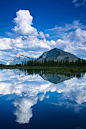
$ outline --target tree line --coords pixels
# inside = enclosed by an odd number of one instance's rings
[[[78,67],[82,66],[86,66],[86,60],[78,58],[78,60],[69,62],[68,60],[64,61],[58,61],[50,60],[48,61],[45,59],[41,61],[34,60],[30,60],[26,62],[25,60],[25,63],[19,64],[16,65],[25,66],[48,66],[53,67],[51,66],[55,67],[66,66],[80,66]]]

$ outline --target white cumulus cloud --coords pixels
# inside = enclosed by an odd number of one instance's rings
[[[49,34],[44,34],[41,30],[38,35],[38,37],[43,38],[49,37]]]
[[[9,38],[1,38],[0,41],[0,50],[12,49],[10,48],[12,48],[11,39]]]
[[[43,31],[39,32],[39,37],[41,38],[45,38],[45,36],[43,32],[41,32]]]
[[[30,14],[29,10],[18,10],[20,11],[16,12],[16,18],[13,19],[15,20],[13,20],[16,25],[13,29],[15,32],[21,35],[37,35],[37,29],[32,26],[33,23],[32,22],[33,18]]]

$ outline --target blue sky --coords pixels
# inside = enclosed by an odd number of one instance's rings
[[[20,54],[24,54],[24,55],[37,58],[39,56],[44,52],[51,49],[56,47],[57,48],[70,52],[81,58],[85,58],[86,52],[86,0],[36,0],[0,0],[0,63],[5,63],[13,57]]]

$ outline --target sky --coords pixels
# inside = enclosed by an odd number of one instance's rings
[[[0,63],[6,64],[6,63],[14,57],[23,54],[23,55],[35,58],[39,57],[42,53],[51,49],[56,48],[69,52],[81,58],[86,59],[86,0],[36,0],[0,0]]]

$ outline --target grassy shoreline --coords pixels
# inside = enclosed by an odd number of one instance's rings
[[[48,70],[48,69],[50,70],[54,69],[52,70],[60,69],[69,70],[67,69],[76,70],[80,70],[80,71],[84,70],[86,73],[86,66],[80,66],[82,67],[76,66],[61,66],[57,67],[51,66],[23,66],[9,65],[2,65],[1,67],[0,65],[0,69],[41,69],[45,70],[44,69]]]
[[[38,72],[44,71],[42,72],[46,73],[50,73],[48,74],[53,73],[62,74],[71,76],[72,75],[80,74],[81,73],[85,73],[86,71],[86,66],[79,67],[77,66],[73,66],[61,67],[63,66],[59,67],[55,67],[51,66],[53,67],[43,66],[22,66],[8,65],[2,65],[1,67],[0,65],[0,69],[14,69],[27,70],[29,72],[31,72],[32,71],[37,73]]]

